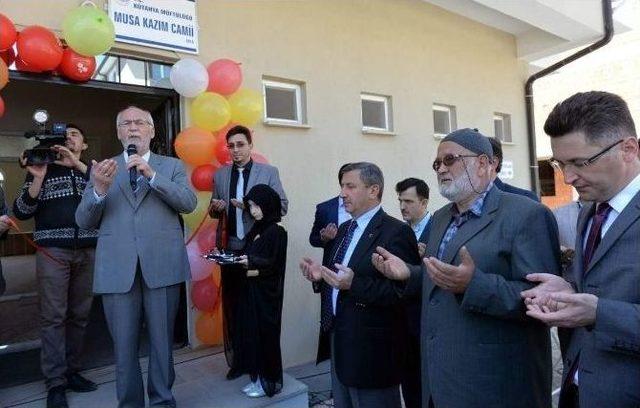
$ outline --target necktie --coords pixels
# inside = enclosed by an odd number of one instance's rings
[[[321,328],[324,333],[331,329],[333,322],[333,313],[332,296],[333,288],[327,284],[322,284],[321,301]],[[350,220],[344,237],[341,241],[332,261],[331,269],[336,270],[332,263],[342,263],[346,253],[354,234],[354,232],[357,227],[357,222],[354,220]]]
[[[583,271],[586,271],[595,251],[601,240],[601,234],[602,228],[612,208],[609,204],[605,202],[597,205],[596,212],[593,218],[591,227],[588,235],[583,257]]]
[[[241,202],[243,201],[244,193],[244,176],[243,174],[244,168],[237,168],[238,172],[238,179],[236,191],[236,199]],[[242,214],[243,210],[239,208],[236,208],[236,234],[239,239],[243,239],[245,236]]]

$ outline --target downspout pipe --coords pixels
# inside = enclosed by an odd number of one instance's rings
[[[570,63],[602,47],[611,41],[614,33],[612,0],[602,0],[604,27],[604,36],[598,41],[558,62],[530,76],[527,80],[525,86],[525,98],[527,129],[528,144],[529,150],[530,169],[531,185],[535,193],[540,195],[540,182],[538,172],[538,166],[536,148],[534,111],[533,90],[533,83],[538,79],[545,76]]]

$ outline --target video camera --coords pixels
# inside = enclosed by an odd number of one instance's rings
[[[23,151],[26,159],[25,165],[29,166],[34,165],[41,165],[53,163],[60,158],[58,153],[50,148],[55,145],[64,145],[66,140],[66,123],[53,123],[51,129],[46,128],[49,116],[46,110],[39,109],[34,112],[33,118],[37,125],[37,129],[25,132],[24,138],[34,138],[39,142],[34,148]]]

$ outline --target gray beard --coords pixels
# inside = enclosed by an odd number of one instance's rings
[[[466,172],[457,178],[447,185],[439,184],[439,190],[440,194],[451,202],[457,202],[461,201],[465,198],[474,193],[473,187]]]

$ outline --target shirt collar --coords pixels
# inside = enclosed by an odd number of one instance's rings
[[[381,204],[378,204],[378,205],[374,207],[366,212],[362,214],[357,218],[354,220],[358,222],[358,227],[361,228],[366,227],[371,220],[374,216],[381,208]]]
[[[622,190],[619,192],[612,198],[608,201],[609,205],[618,213],[622,213],[624,209],[631,201],[640,190],[640,173]]]
[[[146,162],[148,162],[150,158],[151,152],[149,149],[145,154],[141,156]],[[127,163],[128,162],[129,156],[126,150],[124,152],[123,151],[125,163]]]
[[[248,163],[242,168],[245,170],[250,171],[251,167],[252,167],[253,161],[251,158]],[[238,166],[234,163],[232,166],[234,171],[240,168],[239,166]]]
[[[492,181],[487,187],[485,191],[481,194],[479,196],[474,202],[469,209],[462,214],[468,213],[472,214],[477,217],[479,217],[482,215],[482,211],[485,199],[489,191],[493,188],[494,184]],[[454,204],[451,209],[453,215],[460,215],[457,205]]]
[[[422,231],[431,218],[431,214],[427,211],[420,221],[411,228],[416,232]]]

